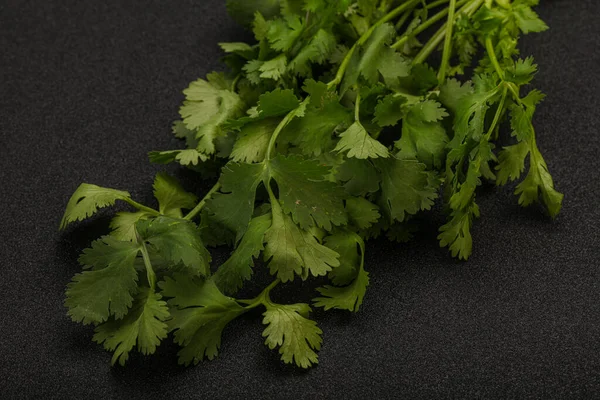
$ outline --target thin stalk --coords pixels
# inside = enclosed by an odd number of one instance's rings
[[[373,25],[358,39],[347,53],[338,70],[334,79],[328,83],[328,87],[332,88],[340,84],[352,57],[357,48],[367,42],[367,41],[375,30],[380,26],[386,23],[400,15],[406,10],[420,2],[422,0],[409,0],[388,13]]]
[[[360,106],[361,98],[360,93],[357,93],[357,95],[355,103],[355,121],[360,123]]]
[[[421,50],[413,60],[413,64],[423,63],[429,56],[439,45],[445,37],[446,28],[446,24],[444,24]],[[473,0],[470,2],[463,6],[456,14],[457,15],[464,13],[469,16],[470,16],[483,4],[485,0]]]
[[[507,94],[507,87],[505,86],[503,90],[502,96],[493,120],[489,129],[488,132],[485,137],[489,141],[491,136],[501,117],[504,110],[504,105],[506,100]]]
[[[448,20],[446,24],[445,39],[443,52],[441,65],[438,74],[438,80],[440,83],[445,81],[446,73],[449,63],[452,51],[452,37],[455,18],[456,0],[450,0],[449,11],[448,16]]]
[[[485,47],[491,62],[494,67],[500,78],[500,79],[504,80],[504,73],[502,68],[501,67],[497,58],[491,37],[487,36],[485,40]]]
[[[269,295],[271,290],[278,285],[281,281],[278,279],[276,279],[268,286],[256,297],[252,299],[244,300],[237,300],[238,302],[244,304],[248,304],[244,309],[249,310],[255,308],[261,305],[267,305],[270,301],[270,297]]]
[[[127,198],[121,199],[141,211],[144,211],[156,216],[162,215],[158,211],[149,207],[143,205],[129,198]]]
[[[221,185],[218,181],[210,190],[206,195],[197,205],[197,206],[184,217],[185,220],[190,220],[194,218],[203,208],[205,205],[207,200],[212,197],[212,195],[220,189]]]
[[[150,286],[153,290],[155,289],[156,279],[156,275],[151,264],[150,257],[146,246],[144,242],[137,232],[136,229],[136,234],[143,260],[146,268],[147,276],[148,281]]]
[[[404,45],[406,41],[424,31],[447,16],[449,9],[445,8],[424,22],[420,25],[413,31],[409,34],[404,35],[396,42],[390,47],[397,49]],[[456,2],[456,7],[460,7],[468,2],[473,0],[460,0]],[[450,0],[445,0],[446,2]]]
[[[296,115],[296,111],[300,108],[308,104],[310,100],[310,95],[303,100],[299,107],[289,112],[279,124],[271,136],[266,155],[266,161],[270,161],[273,155],[274,150],[276,141],[279,135],[283,130],[291,121]]]

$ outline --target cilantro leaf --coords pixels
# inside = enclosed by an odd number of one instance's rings
[[[241,130],[232,150],[231,157],[233,161],[240,162],[250,163],[263,161],[265,157],[269,141],[273,132],[279,123],[279,119],[275,118],[268,118],[246,124]]]
[[[284,211],[292,216],[293,220],[300,225],[303,229],[307,229],[315,225],[329,231],[334,226],[344,225],[348,220],[344,210],[343,201],[345,194],[343,189],[336,184],[325,179],[331,168],[322,166],[317,162],[310,160],[305,160],[299,157],[291,156],[287,157],[277,156],[269,162],[269,174],[277,183],[279,190],[279,201]]]
[[[174,278],[166,277],[164,281],[159,283],[163,295],[171,300],[167,301],[171,309],[172,319],[168,321],[169,330],[174,332],[174,341],[183,347],[178,353],[180,364],[188,365],[192,363],[196,364],[206,358],[210,360],[217,356],[221,343],[222,331],[229,322],[245,312],[244,308],[232,299],[223,295],[212,280],[204,280],[176,274]]]
[[[322,307],[326,310],[334,308],[341,309],[357,312],[362,304],[369,281],[368,273],[364,269],[364,242],[358,235],[348,232],[338,233],[336,238],[328,240],[328,245],[332,245],[346,257],[340,259],[341,262],[349,262],[349,266],[341,264],[339,268],[345,272],[343,273],[335,272],[334,282],[353,280],[349,285],[343,287],[327,285],[316,290],[324,297],[318,297],[314,299],[315,306]],[[360,248],[360,255],[356,254]],[[359,265],[355,264],[360,259]]]
[[[424,163],[429,167],[440,168],[445,154],[445,149],[449,139],[442,124],[437,121],[448,115],[439,103],[429,100],[412,106],[403,121],[401,138],[394,145],[400,149],[399,157],[417,159]]]
[[[147,211],[138,211],[136,212],[119,212],[113,218],[110,223],[110,228],[112,229],[111,236],[120,241],[137,241],[135,226],[138,221],[154,216]]]
[[[167,325],[164,321],[170,317],[166,302],[161,300],[161,295],[148,288],[142,288],[136,296],[131,309],[123,319],[112,319],[96,327],[93,340],[100,344],[104,343],[105,350],[115,351],[111,361],[113,365],[118,361],[123,367],[129,357],[129,352],[137,345],[137,350],[146,355],[154,353],[161,340],[167,337]]]
[[[363,160],[355,158],[351,158],[344,161],[338,168],[337,179],[345,183],[344,187],[348,193],[354,196],[363,196],[369,193],[378,192],[381,179],[378,172],[372,163],[368,160]]]
[[[91,249],[84,253],[80,260],[81,263],[89,267],[93,267],[93,270],[76,274],[67,286],[65,306],[69,308],[68,313],[74,321],[85,324],[105,322],[112,314],[117,319],[123,318],[127,313],[133,302],[133,296],[137,290],[137,273],[134,267],[134,263],[140,249],[138,243],[121,242],[109,237],[104,237],[97,241]]]
[[[255,193],[258,186],[264,178],[265,168],[263,164],[230,163],[224,167],[220,178],[221,188],[221,193],[214,194],[212,198],[207,201],[207,207],[213,214],[214,219],[236,234],[238,239],[244,234],[250,221],[254,207]]]
[[[151,220],[143,220],[138,222],[136,226],[140,236],[156,253],[171,263],[173,267],[181,264],[193,275],[209,275],[209,265],[211,258],[200,238],[199,232],[195,224],[190,221],[162,216]]]
[[[346,200],[346,210],[353,225],[354,225],[359,229],[367,229],[380,218],[379,207],[367,200],[361,197],[351,197]]]
[[[339,266],[338,253],[320,244],[312,234],[297,227],[289,216],[283,213],[279,204],[276,199],[272,204],[272,224],[265,234],[266,247],[264,254],[264,260],[269,262],[270,273],[275,275],[283,282],[292,281],[296,273],[305,279],[310,275],[321,276],[326,274],[334,267]]]
[[[266,337],[265,343],[270,349],[274,349],[279,346],[279,351],[282,360],[286,363],[293,363],[302,368],[306,368],[318,363],[318,356],[315,351],[320,350],[322,340],[321,336],[322,332],[317,326],[315,322],[307,318],[311,308],[306,304],[301,303],[288,305],[282,305],[269,303],[264,314],[263,324],[268,325],[263,332],[263,337]]]
[[[403,96],[395,94],[390,94],[380,100],[375,109],[375,117],[374,121],[381,127],[392,126],[396,125],[404,116],[404,111],[403,107],[407,102],[407,98]]]
[[[520,177],[525,168],[525,162],[526,158],[529,153],[529,147],[528,143],[523,141],[515,145],[504,147],[499,156],[499,163],[496,167],[497,173],[497,179],[496,181],[497,185],[503,185],[509,181],[514,181]]]
[[[69,223],[85,219],[91,216],[100,208],[106,207],[114,204],[116,200],[121,200],[130,199],[130,193],[123,191],[100,187],[92,184],[82,183],[73,194],[68,203],[59,228],[64,229]]]
[[[547,164],[536,146],[532,146],[530,153],[530,168],[527,176],[516,188],[515,194],[520,195],[519,200],[520,205],[527,206],[539,200],[540,193],[543,201],[551,217],[555,218],[560,211],[564,195],[555,190],[553,180],[548,170]]]
[[[154,183],[154,195],[157,199],[159,203],[159,211],[161,214],[175,218],[182,218],[182,209],[190,209],[194,208],[197,202],[197,197],[194,195],[185,191],[177,181],[173,178],[164,173],[160,173],[156,175]]]
[[[466,260],[471,255],[472,249],[472,238],[470,230],[474,218],[479,217],[479,207],[472,201],[469,208],[453,211],[451,220],[440,228],[441,233],[437,236],[440,241],[440,247],[444,247],[449,246],[452,256]]]
[[[381,173],[382,179],[381,190],[382,188],[382,199],[384,203],[386,212],[391,218],[402,222],[408,214],[414,214],[420,210],[425,210],[430,209],[433,204],[433,200],[437,197],[436,189],[430,186],[430,177],[426,170],[426,166],[416,160],[400,159],[392,157],[388,159],[375,160],[375,164]]]
[[[266,214],[252,219],[245,234],[235,250],[227,261],[221,265],[213,277],[215,284],[225,293],[232,294],[242,287],[244,281],[250,279],[252,274],[253,259],[258,258],[259,254],[264,248],[263,244],[265,232],[270,228],[272,222],[270,214]]]
[[[347,157],[352,158],[366,159],[367,158],[389,157],[389,153],[387,148],[377,140],[371,137],[361,123],[357,121],[344,132],[340,134],[340,140],[334,150],[341,152],[347,152]]]

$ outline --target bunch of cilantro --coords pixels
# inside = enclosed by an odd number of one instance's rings
[[[112,232],[96,241],[78,258],[85,271],[75,275],[67,289],[65,303],[73,321],[96,325],[94,340],[115,353],[111,362],[125,363],[134,347],[143,354],[152,354],[169,332],[180,346],[179,361],[185,365],[218,355],[223,328],[232,320],[257,307],[263,308],[265,345],[279,349],[282,361],[306,368],[317,363],[323,333],[310,317],[310,304],[277,304],[269,295],[275,286],[326,275],[331,283],[319,288],[312,306],[358,311],[370,280],[364,264],[365,240],[383,236],[396,241],[408,241],[415,229],[414,216],[430,209],[436,200],[444,203],[448,217],[439,234],[440,245],[448,248],[452,256],[467,260],[472,251],[471,225],[479,213],[475,191],[484,179],[502,185],[525,176],[515,189],[522,206],[540,202],[552,217],[559,213],[563,195],[556,191],[546,164],[538,148],[532,118],[544,94],[527,88],[538,69],[531,57],[519,58],[518,40],[521,35],[548,29],[532,8],[539,0],[228,0],[230,14],[253,30],[256,43],[221,43],[229,72],[214,73],[190,83],[172,132],[186,142],[181,150],[151,152],[150,160],[157,163],[178,163],[199,172],[200,179],[208,169],[220,168],[218,183],[200,200],[163,172],[156,176],[153,189],[159,208],[151,208],[134,201],[128,192],[82,183],[69,201],[61,226],[86,218],[119,200],[130,204],[136,211],[116,213],[111,223]],[[254,299],[230,298],[252,277],[255,260],[273,276],[273,282]],[[231,256],[224,264],[212,267],[208,246],[231,246]],[[512,133],[511,144],[499,149],[493,145],[505,120]]]

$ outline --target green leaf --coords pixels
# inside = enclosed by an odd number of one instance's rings
[[[260,162],[264,160],[270,139],[279,122],[279,118],[268,118],[246,124],[241,130],[235,143],[231,155],[232,161],[249,163]]]
[[[293,59],[289,63],[288,68],[296,74],[304,77],[308,77],[312,75],[312,71],[311,64],[323,64],[330,56],[335,47],[336,43],[335,36],[323,29],[319,29],[307,45],[303,47]]]
[[[323,307],[326,311],[330,309],[340,309],[357,312],[362,304],[369,281],[368,273],[361,266],[358,271],[358,274],[351,284],[341,287],[326,285],[317,289],[321,296],[314,299],[315,307]]]
[[[526,1],[516,1],[513,7],[514,16],[517,24],[522,32],[525,34],[532,32],[541,32],[549,29],[545,22],[540,19],[536,12],[531,9],[528,5]]]
[[[425,163],[429,168],[440,168],[444,159],[446,146],[449,140],[444,128],[437,120],[443,118],[448,115],[440,106],[440,104],[429,100],[412,106],[403,122],[401,139],[396,142],[395,146],[400,149],[399,157],[406,158],[415,158],[421,162]]]
[[[405,219],[407,214],[414,214],[420,210],[425,210],[430,209],[433,204],[433,200],[437,197],[436,188],[430,187],[430,177],[426,170],[426,165],[415,160],[399,159],[392,157],[388,159],[376,160],[376,167],[380,170],[382,178],[382,198],[385,205],[385,210],[391,218],[401,222]]]
[[[265,234],[266,246],[264,254],[265,261],[269,261],[269,271],[283,282],[294,280],[294,274],[300,275],[305,280],[310,273],[314,276],[321,276],[326,274],[334,267],[339,266],[338,253],[320,244],[312,234],[297,227],[289,216],[283,213],[277,200],[271,201],[272,209],[272,224]]]
[[[300,148],[304,154],[309,155],[319,156],[323,153],[330,151],[334,146],[333,135],[339,128],[347,125],[351,120],[351,111],[340,104],[336,92],[328,89],[326,84],[309,80],[305,84],[304,90],[311,96],[310,102],[303,117],[294,119],[283,131],[281,137],[291,142]]]
[[[280,79],[285,73],[287,69],[287,59],[284,53],[272,59],[267,61],[265,61],[259,68],[260,73],[261,71],[260,77],[266,79],[272,79],[276,81]]]
[[[381,179],[374,165],[368,160],[363,160],[355,158],[351,158],[344,161],[344,163],[339,166],[338,170],[337,179],[343,182],[346,182],[344,186],[347,192],[353,196],[362,196],[379,191]]]
[[[198,200],[196,196],[190,193],[186,192],[176,180],[165,173],[158,173],[156,176],[153,187],[154,187],[154,195],[159,203],[159,211],[161,214],[175,218],[182,218],[182,209],[190,209],[194,208]]]
[[[537,65],[533,63],[533,57],[528,57],[524,60],[519,58],[511,67],[505,69],[505,79],[518,85],[524,85],[530,83],[534,77],[537,71]]]
[[[339,263],[341,264],[328,273],[328,278],[336,285],[346,285],[350,283],[356,278],[358,269],[361,261],[361,255],[359,251],[359,243],[357,240],[356,234],[348,230],[337,230],[334,234],[325,238],[324,243],[327,247],[339,254]]]
[[[129,354],[137,343],[137,350],[146,355],[154,353],[161,340],[167,337],[167,325],[164,321],[170,317],[166,302],[161,300],[161,295],[148,288],[142,288],[136,296],[131,309],[123,319],[116,320],[112,319],[96,328],[93,340],[100,344],[104,343],[104,348],[115,353],[111,361],[113,365],[118,361],[122,367],[129,358]]]
[[[215,153],[215,146],[214,142],[217,137],[224,136],[226,132],[222,132],[221,125],[226,121],[238,117],[242,113],[243,103],[238,94],[221,88],[216,83],[208,81],[202,79],[198,79],[190,84],[190,85],[184,92],[186,99],[180,109],[180,114],[187,128],[196,131],[196,138],[198,142],[196,150],[201,153],[207,154],[211,154]]]
[[[379,71],[382,59],[389,63],[388,59],[383,57],[386,53],[386,45],[390,43],[396,32],[392,24],[386,23],[377,27],[364,46],[358,68],[361,74],[370,84],[374,84],[379,81]]]
[[[564,196],[555,189],[553,180],[549,172],[547,164],[536,146],[532,146],[530,153],[530,168],[527,176],[516,188],[515,194],[520,195],[519,200],[520,205],[527,206],[539,200],[540,192],[543,201],[551,217],[555,218],[559,214]]]
[[[213,278],[215,283],[224,293],[233,294],[242,287],[244,281],[249,280],[252,275],[253,259],[258,258],[260,253],[264,248],[263,244],[265,232],[270,228],[272,222],[270,214],[265,214],[251,220],[247,230],[237,247],[228,260],[219,267]]]
[[[328,231],[334,226],[344,225],[348,220],[344,210],[343,200],[345,196],[344,190],[335,183],[325,179],[331,168],[320,165],[317,161],[307,160],[294,156],[286,157],[279,155],[269,162],[269,174],[277,183],[279,190],[279,200],[285,212],[292,215],[293,220],[300,225],[304,230],[316,225]]]
[[[374,121],[381,127],[392,126],[396,125],[405,115],[405,111],[403,107],[407,102],[407,98],[403,96],[394,94],[390,94],[380,100],[375,109],[375,117]]]
[[[250,24],[253,20],[255,13],[260,15],[267,19],[269,19],[278,15],[280,11],[280,0],[227,0],[227,12],[241,24],[246,25]]]
[[[269,42],[274,50],[285,52],[289,50],[302,32],[303,26],[302,20],[297,16],[289,16],[284,19],[279,18],[271,21],[267,35]]]
[[[145,211],[138,211],[136,212],[119,212],[113,218],[110,223],[110,228],[113,229],[111,236],[120,241],[137,241],[135,225],[138,221],[144,219],[155,216]]]
[[[237,240],[239,240],[246,230],[251,218],[254,207],[255,197],[257,188],[265,176],[265,168],[264,164],[256,164],[234,163],[230,162],[224,167],[219,181],[221,184],[221,193],[215,193],[212,198],[207,201],[206,207],[213,214],[213,219],[217,221],[236,234]]]
[[[322,340],[321,336],[322,332],[317,326],[315,322],[307,318],[311,308],[306,304],[278,305],[270,302],[264,315],[263,324],[268,325],[264,330],[263,335],[266,339],[265,344],[271,349],[280,347],[279,352],[283,361],[289,364],[293,363],[302,368],[308,368],[314,364],[318,364],[318,356],[315,351],[319,350],[321,346]]]
[[[172,319],[168,321],[169,329],[174,332],[174,341],[183,347],[178,353],[180,364],[188,365],[192,363],[196,364],[206,358],[210,360],[217,356],[221,343],[222,331],[229,322],[246,311],[234,300],[223,295],[212,280],[204,280],[176,274],[174,278],[166,277],[164,281],[159,283],[163,296],[171,298],[168,302],[171,311]]]
[[[380,216],[379,207],[367,200],[361,197],[351,197],[346,200],[346,210],[353,225],[360,229],[366,229],[379,220]]]
[[[64,229],[69,223],[85,219],[91,216],[100,208],[106,207],[114,204],[116,200],[123,200],[132,198],[128,192],[112,189],[100,187],[92,184],[82,183],[73,194],[67,205],[65,213],[61,221],[60,229]]]
[[[448,246],[452,256],[460,259],[467,260],[472,251],[472,237],[470,231],[473,219],[479,216],[479,208],[473,201],[469,208],[453,212],[452,217],[449,222],[440,228],[441,232],[438,237],[440,241],[440,246],[444,247]]]
[[[138,221],[137,225],[137,229],[140,236],[149,246],[149,248],[166,260],[170,262],[172,267],[182,264],[191,275],[206,275],[210,274],[210,270],[209,266],[211,259],[210,255],[204,246],[200,237],[200,233],[196,226],[193,222],[181,219],[177,219],[164,216],[160,216],[152,220]]]
[[[497,185],[503,185],[509,181],[514,181],[520,177],[525,168],[525,160],[529,152],[529,146],[527,142],[521,142],[517,144],[503,148],[499,155],[499,163],[496,167],[497,173],[497,177],[496,181]]]
[[[360,122],[356,122],[347,130],[340,134],[340,140],[334,150],[341,152],[347,152],[347,157],[352,158],[366,159],[367,158],[389,157],[388,149],[376,139],[372,138]]]
[[[128,309],[132,306],[133,296],[137,290],[137,273],[134,267],[134,263],[139,251],[139,245],[135,243],[117,241],[109,236],[105,236],[94,243],[91,249],[85,250],[79,262],[94,269],[76,274],[67,287],[65,305],[69,309],[68,313],[74,321],[85,324],[105,322],[112,314],[117,319],[121,319],[128,313]]]

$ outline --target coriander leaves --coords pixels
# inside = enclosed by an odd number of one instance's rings
[[[94,340],[113,353],[112,363],[125,364],[134,349],[149,355],[169,336],[180,346],[179,363],[187,365],[217,357],[227,325],[252,309],[262,309],[265,346],[278,350],[282,361],[304,368],[316,365],[324,334],[311,317],[310,303],[276,304],[270,292],[280,285],[290,294],[300,281],[327,280],[316,289],[312,307],[358,312],[364,303],[371,277],[365,264],[366,240],[383,236],[400,243],[408,242],[418,228],[416,215],[430,211],[436,202],[442,203],[448,220],[440,227],[439,242],[454,258],[467,259],[478,244],[470,229],[480,215],[476,189],[486,180],[501,185],[520,179],[515,191],[520,205],[543,204],[552,218],[560,212],[563,196],[558,191],[538,145],[533,115],[545,95],[530,87],[538,68],[531,57],[519,58],[518,36],[548,29],[532,8],[537,0],[388,1],[384,0],[227,0],[231,15],[254,32],[255,43],[220,43],[229,71],[196,79],[183,91],[185,99],[171,130],[182,142],[181,149],[150,152],[150,161],[159,164],[176,163],[197,173],[198,179],[213,179],[214,186],[199,197],[186,191],[173,177],[159,172],[153,184],[156,207],[139,204],[129,192],[83,183],[69,200],[60,228],[93,216],[100,209],[122,202],[135,209],[116,213],[110,224],[111,233],[93,242],[78,259],[83,269],[67,286],[65,305],[73,321],[96,325]],[[238,295],[257,269],[265,269],[274,279],[259,295],[249,300]],[[208,246],[229,246],[231,254],[221,265],[213,265]],[[510,143],[497,143],[501,127],[510,126]],[[441,49],[441,65],[426,64],[436,50]],[[437,26],[439,30],[428,36],[429,28]]]

